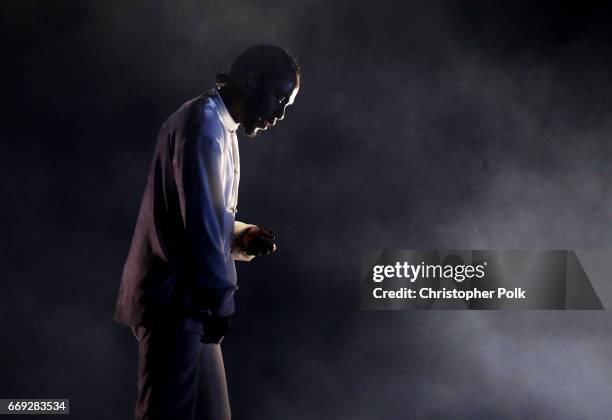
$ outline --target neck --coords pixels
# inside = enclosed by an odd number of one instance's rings
[[[239,116],[241,114],[242,104],[243,103],[240,97],[239,92],[235,88],[230,85],[225,85],[219,88],[218,92],[223,101],[231,116],[237,123],[241,123]]]

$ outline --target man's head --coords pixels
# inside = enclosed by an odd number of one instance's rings
[[[270,45],[257,45],[246,50],[234,61],[229,75],[220,73],[217,77],[217,82],[221,89],[222,96],[232,115],[243,127],[245,133],[249,136],[254,136],[258,130],[264,130],[273,125],[284,117],[286,107],[292,104],[298,92],[300,84],[300,70],[294,58],[282,48]]]

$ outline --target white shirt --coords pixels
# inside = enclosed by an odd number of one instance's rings
[[[207,117],[213,117],[212,112],[215,112],[221,120],[225,132],[220,140],[221,142],[221,180],[224,187],[224,195],[226,211],[234,215],[238,212],[238,196],[240,177],[240,158],[238,140],[236,132],[240,125],[232,117],[219,94],[217,89],[211,89],[208,94],[212,100],[211,105],[204,108],[204,112],[209,113]],[[249,261],[255,257],[248,255],[236,248],[231,248],[231,254],[234,260],[243,261]],[[234,225],[233,238],[249,227],[256,227],[252,224],[248,224],[235,220]],[[215,132],[208,135],[214,136]]]

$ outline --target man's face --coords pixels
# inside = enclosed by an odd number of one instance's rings
[[[261,80],[255,88],[246,95],[241,121],[245,134],[250,137],[254,137],[259,130],[265,130],[275,125],[277,120],[283,120],[287,106],[292,105],[299,90],[299,77],[295,75],[285,75],[287,76],[273,78],[266,80]]]

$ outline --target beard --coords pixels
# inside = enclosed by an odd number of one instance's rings
[[[262,94],[258,91],[252,93],[246,100],[241,120],[244,133],[246,136],[252,138],[256,136],[258,131],[263,129],[262,123],[263,119],[262,105],[261,100]]]
[[[250,138],[254,138],[257,134],[258,127],[254,124],[249,122],[250,123],[243,123],[243,131],[246,136]]]
[[[249,109],[250,112],[248,112],[243,116],[242,120],[243,120],[242,124],[243,130],[246,136],[251,138],[256,136],[258,130],[261,129],[260,124],[261,118],[257,117],[258,113],[254,112]]]

